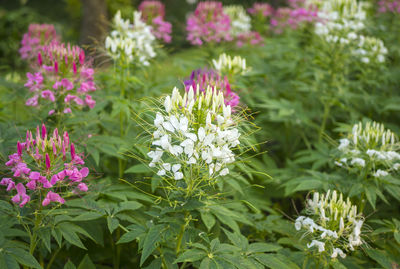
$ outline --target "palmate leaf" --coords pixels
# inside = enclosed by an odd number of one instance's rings
[[[140,261],[140,266],[144,265],[143,264],[151,254],[157,247],[157,244],[162,241],[162,237],[161,234],[165,227],[164,225],[156,225],[151,227],[145,237],[143,245],[142,253]]]

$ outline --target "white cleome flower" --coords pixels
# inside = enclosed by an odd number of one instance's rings
[[[114,60],[120,60],[129,63],[136,61],[143,65],[149,65],[149,59],[154,58],[156,55],[154,48],[155,36],[151,33],[152,28],[141,20],[141,13],[136,11],[133,14],[133,20],[131,24],[129,19],[125,20],[121,18],[121,14],[118,10],[113,20],[113,25],[114,29],[108,37],[106,38],[105,45],[107,52]]]

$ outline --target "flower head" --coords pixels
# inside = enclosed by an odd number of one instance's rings
[[[368,169],[367,175],[377,178],[382,178],[392,173],[397,173],[400,167],[400,154],[398,153],[399,145],[397,136],[393,132],[388,129],[385,129],[384,125],[374,122],[369,122],[365,124],[359,123],[354,125],[351,132],[347,134],[347,137],[340,140],[340,144],[338,148],[340,155],[340,159],[336,161],[337,165],[343,168],[359,171],[361,169]]]
[[[209,42],[218,43],[224,41],[228,41],[232,40],[230,33],[231,25],[231,21],[229,16],[224,12],[223,7],[221,2],[211,1],[206,1],[204,2],[199,2],[194,13],[190,15],[187,21],[186,29],[188,32],[187,40],[194,45],[202,45],[204,42],[209,43]]]
[[[154,48],[154,42],[156,38],[153,33],[153,28],[144,22],[141,17],[141,12],[134,11],[132,25],[129,19],[125,20],[121,18],[121,14],[118,10],[113,20],[114,29],[108,37],[106,38],[105,45],[107,52],[114,60],[119,61],[124,64],[129,64],[135,61],[145,66],[149,65],[149,60],[157,55],[156,54]]]
[[[172,36],[171,38],[172,27],[171,23],[164,20],[165,14],[165,9],[164,4],[159,1],[153,0],[145,0],[139,5],[139,9],[142,13],[142,18],[146,23],[152,27],[152,32],[156,38],[162,40],[167,43],[171,42]]]
[[[94,71],[91,67],[91,64],[86,59],[84,50],[77,46],[66,45],[63,43],[53,42],[48,45],[44,46],[38,54],[38,68],[36,73],[27,73],[27,81],[25,85],[29,90],[33,96],[27,100],[26,105],[31,106],[37,106],[41,104],[49,104],[51,108],[49,113],[53,114],[54,112],[61,113],[67,109],[71,110],[72,107],[81,108],[85,106],[92,108],[94,100],[91,104],[84,101],[88,97],[92,97],[88,94],[96,90],[96,86],[94,82]]]
[[[17,142],[17,152],[9,156],[9,160],[6,163],[13,175],[0,181],[0,185],[6,186],[8,192],[18,192],[12,197],[12,201],[22,207],[30,201],[33,196],[40,198],[46,197],[41,203],[45,206],[52,202],[64,203],[64,199],[60,197],[61,192],[72,190],[74,192],[83,191],[87,191],[86,184],[82,181],[88,176],[89,170],[87,167],[83,167],[84,163],[81,154],[76,153],[74,144],[70,142],[68,133],[66,132],[61,136],[56,128],[52,134],[47,133],[46,125],[42,125],[42,128],[37,127],[36,134],[33,135],[31,131],[27,131],[26,138],[23,142]]]
[[[55,30],[54,25],[48,24],[30,24],[27,33],[25,33],[21,42],[21,47],[19,50],[22,59],[29,60],[36,59],[38,52],[40,52],[43,47],[44,46],[52,42],[58,42],[60,39]]]
[[[332,258],[340,257],[345,258],[348,252],[356,250],[354,249],[363,244],[362,235],[362,228],[364,221],[362,214],[357,211],[357,206],[353,205],[349,199],[344,200],[342,194],[329,190],[326,194],[322,194],[315,192],[312,199],[307,199],[306,204],[305,214],[297,218],[295,222],[295,228],[299,231],[304,231],[305,235],[312,241],[306,245],[310,249],[314,249],[319,253],[324,253]]]
[[[228,75],[235,75],[240,74],[242,75],[248,72],[250,68],[246,65],[246,59],[239,56],[235,56],[233,57],[224,53],[219,55],[218,59],[213,59],[212,62],[215,69],[216,70],[221,74]]]
[[[254,3],[252,7],[248,9],[248,12],[252,15],[254,15],[264,17],[269,17],[274,13],[274,9],[267,3]]]
[[[233,110],[239,103],[239,96],[234,92],[233,92],[226,76],[223,79],[218,73],[211,69],[210,70],[204,69],[199,69],[192,72],[190,78],[184,81],[186,92],[190,91],[190,89],[197,91],[204,92],[209,88],[215,91],[220,91],[224,96],[225,104],[230,106]]]
[[[381,13],[396,13],[400,14],[400,0],[380,0],[378,3],[378,11]]]
[[[193,187],[197,183],[205,182],[209,184],[214,182],[219,177],[227,175],[229,171],[228,165],[235,161],[235,155],[232,150],[240,144],[240,133],[236,126],[235,117],[231,113],[231,106],[225,105],[223,93],[210,87],[201,92],[198,86],[196,91],[192,88],[182,96],[175,87],[171,96],[167,96],[164,101],[164,109],[158,111],[154,120],[154,128],[152,144],[152,149],[147,155],[152,159],[149,167],[156,167],[158,175],[167,180],[184,182],[184,188]]]
[[[236,5],[231,5],[223,8],[224,13],[226,13],[229,17],[231,22],[231,26],[230,31],[232,37],[235,37],[241,34],[245,33],[250,32],[251,28],[251,18],[247,15],[245,10],[242,6]]]

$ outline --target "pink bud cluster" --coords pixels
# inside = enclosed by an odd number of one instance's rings
[[[390,13],[388,12],[395,13],[399,13],[400,15],[400,0],[380,0],[378,3],[378,11],[381,13]]]
[[[96,86],[94,82],[94,71],[89,63],[85,59],[85,54],[84,50],[77,46],[65,45],[64,43],[52,42],[41,49],[37,56],[37,67],[34,73],[27,73],[27,81],[25,85],[29,89],[33,96],[26,101],[26,105],[31,106],[38,106],[40,101],[49,102],[53,108],[49,110],[49,115],[56,113],[68,113],[72,112],[71,108],[74,106],[81,108],[85,106],[93,108],[96,103],[88,93],[92,92],[96,90]]]
[[[253,45],[251,46],[259,45],[263,45],[263,40],[260,34],[261,33],[259,33],[255,31],[249,31],[251,32],[247,32],[239,34],[236,38],[236,45],[239,47],[241,47],[247,44],[248,45]]]
[[[269,4],[265,3],[254,3],[252,7],[247,10],[251,15],[263,17],[269,17],[273,15],[274,11],[274,10]]]
[[[186,29],[188,32],[187,39],[191,44],[196,45],[201,45],[204,43],[218,43],[222,41],[231,41],[232,39],[230,32],[231,25],[230,19],[228,15],[223,11],[223,7],[221,2],[211,1],[207,1],[203,2],[199,2],[193,14],[190,15],[187,21]]]
[[[33,199],[39,199],[42,205],[46,206],[53,202],[62,204],[66,201],[61,197],[61,193],[67,191],[72,191],[77,194],[80,191],[85,192],[89,189],[86,184],[82,182],[88,175],[89,171],[88,167],[83,167],[84,163],[82,156],[76,152],[74,144],[70,140],[67,131],[61,136],[56,128],[53,132],[52,135],[48,134],[44,124],[41,128],[37,127],[35,138],[29,130],[27,132],[25,141],[17,143],[17,152],[9,156],[9,159],[6,164],[12,172],[12,176],[1,180],[0,185],[6,186],[6,191],[16,193],[11,199],[13,203],[18,204],[22,208]]]
[[[21,47],[19,50],[22,59],[29,60],[34,59],[39,51],[43,48],[43,46],[55,41],[59,41],[60,39],[55,30],[54,25],[48,24],[29,24],[28,32],[24,34],[21,43]]]
[[[278,8],[274,14],[274,15],[270,22],[273,28],[275,33],[282,33],[286,29],[290,28],[291,29],[296,29],[304,23],[310,23],[314,22],[318,20],[318,14],[317,10],[313,7],[308,8],[302,7],[298,7],[296,1],[296,6],[289,8]]]
[[[164,20],[165,13],[165,9],[164,5],[160,1],[152,0],[144,0],[139,6],[139,10],[142,14],[142,18],[147,24],[152,26],[152,32],[156,38],[162,40],[167,43],[170,43],[172,39],[171,35],[172,31],[172,24]]]
[[[192,86],[194,90],[197,91],[197,86],[199,86],[199,91],[202,92],[206,91],[207,87],[210,86],[215,90],[219,90],[223,92],[224,96],[225,104],[230,105],[233,110],[239,103],[240,97],[234,92],[233,92],[226,76],[223,79],[215,70],[203,68],[205,69],[200,69],[192,71],[190,78],[184,81],[186,91],[190,91],[189,90]]]

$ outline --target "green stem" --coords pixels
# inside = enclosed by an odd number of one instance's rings
[[[323,135],[325,131],[326,127],[327,120],[330,112],[331,105],[328,103],[324,103],[324,112],[322,121],[321,126],[319,132],[319,137],[318,142],[320,143],[322,140]]]
[[[182,240],[183,238],[186,227],[187,226],[189,221],[188,222],[189,211],[186,211],[184,219],[185,223],[181,225],[180,232],[177,239],[176,252],[177,256],[178,255],[181,249]]]
[[[120,263],[121,246],[121,245],[117,244],[119,245],[116,245],[116,256],[114,265],[114,269],[119,269]],[[117,228],[116,235],[116,240],[115,240],[117,243],[120,238],[120,230],[121,229]]]
[[[56,257],[60,251],[63,247],[63,245],[62,243],[61,247],[60,247],[52,254],[51,258],[48,263],[46,267],[46,269],[51,269],[51,267]]]

